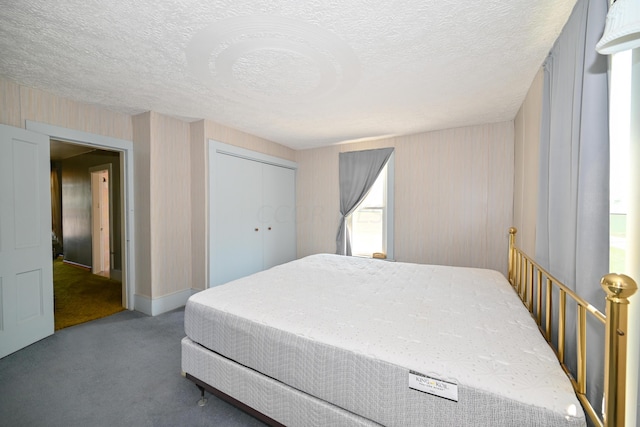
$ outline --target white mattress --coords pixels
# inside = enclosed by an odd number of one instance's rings
[[[445,423],[449,425],[585,425],[584,415],[571,386],[552,351],[539,333],[536,325],[505,278],[497,271],[391,262],[333,255],[314,255],[198,293],[188,300],[185,315],[185,331],[191,340],[240,364],[332,404],[381,424],[403,426]],[[457,402],[409,388],[409,371],[457,385]]]

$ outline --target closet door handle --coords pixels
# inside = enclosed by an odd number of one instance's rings
[[[255,232],[259,231],[259,228],[255,228],[254,231],[257,231]]]
[[[268,230],[271,230],[272,228],[273,227],[268,227]]]

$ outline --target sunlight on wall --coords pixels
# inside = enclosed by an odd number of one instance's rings
[[[631,86],[631,51],[626,51],[613,55],[611,64],[610,107],[610,160],[611,164],[610,177],[610,270],[616,272],[626,272],[626,223],[628,207],[628,198],[630,177],[629,172]]]
[[[640,127],[636,121],[632,121],[630,117],[637,117],[640,106],[638,86],[640,82],[640,49],[633,51],[627,51],[616,54],[611,58],[610,117],[611,175],[610,183],[611,193],[610,207],[611,217],[611,252],[610,265],[611,271],[627,274],[637,281],[640,276],[640,230],[638,225],[640,214],[640,188],[638,184],[640,177],[638,170],[640,163]],[[636,425],[640,408],[638,374],[640,366],[640,334],[638,330],[640,323],[640,297],[637,293],[630,298],[629,319],[629,328],[627,348],[626,425]]]

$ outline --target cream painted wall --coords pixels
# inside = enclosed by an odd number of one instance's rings
[[[514,195],[514,225],[518,230],[516,238],[519,246],[530,256],[535,256],[535,239],[537,208],[540,126],[542,107],[542,99],[544,80],[544,71],[540,69],[533,81],[525,99],[515,119],[515,172]]]
[[[74,101],[56,96],[47,92],[19,85],[9,80],[0,77],[0,123],[25,129],[25,120],[29,120],[82,131],[132,141],[132,124],[130,116],[108,110],[95,106]]]
[[[138,272],[136,294],[154,299],[191,289],[192,277],[191,248],[191,181],[190,128],[188,123],[153,112],[148,112],[133,117],[133,136],[136,152],[135,164],[136,192],[136,236],[138,244],[136,256],[136,264]]]
[[[339,214],[338,152],[387,147],[395,147],[395,257],[398,261],[493,268],[506,273],[507,260],[508,228],[512,225],[514,166],[514,134],[513,121],[418,134],[410,136],[341,145],[295,152],[299,168],[297,182],[297,227],[298,257],[324,252],[334,253]]]
[[[277,157],[293,161],[295,160],[295,151],[287,147],[277,143],[246,133],[221,125],[211,121],[204,120],[205,132],[205,139],[208,140],[210,139],[244,148]]]
[[[192,289],[205,289],[208,282],[207,243],[208,230],[207,217],[208,196],[207,185],[207,159],[205,131],[205,121],[201,120],[190,124],[190,141],[191,169],[190,173],[191,181],[191,237]]]
[[[1,78],[0,79],[0,123],[11,126],[21,128],[25,128],[25,123],[21,116],[20,105],[20,86],[11,81]]]
[[[150,172],[150,183],[151,269],[153,288],[153,298],[164,296],[192,288],[191,241],[191,196],[189,123],[169,117],[151,111]]]
[[[150,192],[150,163],[151,127],[151,112],[133,116],[132,120],[133,134],[132,138],[135,146],[134,167],[135,219],[136,247],[135,259],[136,267],[136,285],[135,294],[152,298],[151,251]]]

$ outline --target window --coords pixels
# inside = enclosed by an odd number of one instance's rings
[[[351,238],[351,248],[353,256],[372,257],[374,253],[384,253],[387,259],[393,259],[393,153],[365,198],[351,215],[347,216],[347,225]]]
[[[610,107],[610,160],[611,164],[610,173],[610,270],[614,272],[623,272],[627,271],[625,259],[627,244],[627,217],[630,175],[629,173],[630,143],[631,74],[632,68],[632,51],[626,51],[612,55],[611,70]]]

